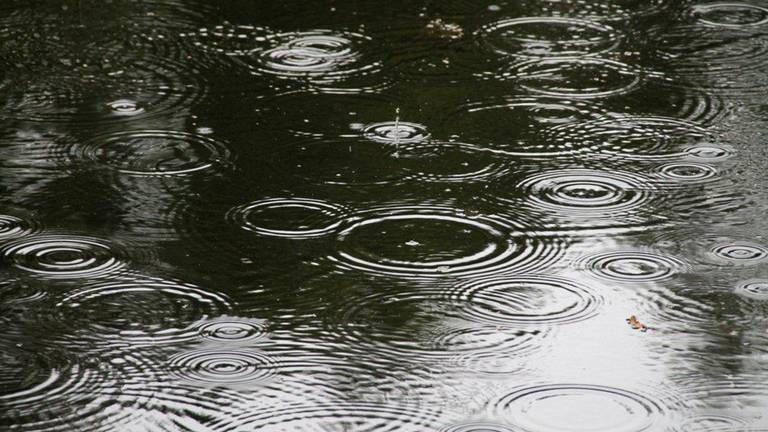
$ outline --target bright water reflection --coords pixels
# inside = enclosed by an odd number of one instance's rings
[[[687,432],[768,430],[768,238],[765,133],[768,116],[768,5],[760,1],[598,0],[307,2],[168,0],[6,1],[0,9],[0,429],[12,431],[516,431]]]

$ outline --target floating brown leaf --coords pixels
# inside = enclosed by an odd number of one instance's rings
[[[626,321],[632,328],[644,332],[648,330],[648,327],[644,324],[639,321],[635,315],[631,315]]]

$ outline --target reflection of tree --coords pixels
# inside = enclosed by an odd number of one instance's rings
[[[102,2],[83,0],[60,2],[16,2],[11,6],[4,5],[0,25],[5,39],[0,50],[4,68],[0,83],[4,121],[0,151],[0,201],[6,207],[21,209],[12,213],[35,218],[47,229],[103,237],[119,246],[125,239],[132,247],[151,248],[176,239],[174,214],[192,194],[193,180],[123,175],[106,165],[80,159],[71,148],[109,132],[148,129],[188,131],[194,98],[184,98],[187,86],[199,86],[199,81],[189,82],[186,76],[168,74],[183,71],[150,63],[172,47],[160,44],[158,35],[172,36],[181,30],[200,26],[189,19],[197,14],[174,17],[174,8],[155,2]],[[136,359],[136,353],[119,352],[77,340],[86,329],[55,325],[56,301],[62,293],[83,287],[85,280],[47,282],[13,270],[7,262],[2,269],[4,276],[17,278],[11,285],[0,287],[1,339],[14,343],[19,356],[0,360],[16,378],[2,392],[38,385],[25,371],[40,372],[45,380],[53,369],[62,378],[51,385],[65,385],[69,376],[89,397],[79,396],[64,400],[53,398],[36,404],[37,413],[19,414],[30,407],[16,406],[0,415],[0,424],[31,423],[41,415],[62,416],[94,403],[107,407],[123,395],[116,394],[101,402],[106,393],[117,393],[132,378],[145,379],[135,370],[106,363],[113,358]],[[121,99],[133,99],[146,113],[133,116],[116,114],[108,104]],[[20,371],[11,362],[28,357],[43,359],[60,354],[66,361],[42,365],[27,362]],[[176,347],[148,350],[144,354],[153,359],[153,367],[160,368],[164,357],[180,348]],[[153,109],[163,108],[153,103],[164,98],[175,103],[166,115],[151,115]],[[126,315],[130,317],[130,308],[149,308],[153,305],[125,303]]]

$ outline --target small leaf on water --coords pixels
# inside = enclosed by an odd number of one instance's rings
[[[642,331],[643,332],[647,331],[648,327],[644,324],[639,321],[635,315],[631,315],[626,321],[633,329]]]

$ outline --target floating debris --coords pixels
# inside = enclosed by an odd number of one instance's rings
[[[458,24],[445,22],[439,17],[428,22],[426,26],[427,34],[433,37],[437,38],[454,40],[461,39],[464,35],[464,29]]]
[[[633,329],[643,331],[641,332],[646,332],[649,328],[644,324],[639,321],[635,315],[631,315],[626,321]]]

